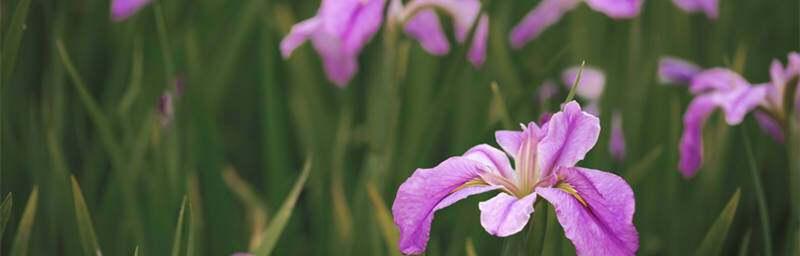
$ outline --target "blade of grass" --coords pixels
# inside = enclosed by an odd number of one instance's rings
[[[164,65],[166,82],[165,81],[165,85],[170,84],[171,82],[171,77],[176,75],[174,66],[172,58],[173,58],[172,51],[171,51],[165,19],[161,5],[161,1],[155,1],[154,5],[154,16],[157,25],[158,35],[159,42],[163,52],[162,55]]]
[[[10,191],[9,194],[8,192],[4,198],[4,199],[0,205],[0,241],[2,241],[2,237],[7,224],[9,219],[10,219],[12,206],[13,206],[13,201],[12,194]]]
[[[263,256],[270,255],[278,241],[282,232],[290,218],[294,209],[300,194],[310,173],[312,158],[309,156],[305,163],[302,171],[298,179],[282,205],[269,225],[262,235],[263,239],[259,248],[257,248],[254,252],[256,256]]]
[[[762,231],[764,247],[764,256],[772,256],[772,240],[771,238],[769,217],[767,207],[766,198],[763,190],[760,176],[757,169],[749,136],[743,131],[742,133],[745,144],[746,152],[748,156],[748,160],[750,172],[751,173],[755,191],[758,208]]]
[[[101,249],[100,249],[92,222],[90,214],[78,183],[74,176],[70,176],[74,208],[82,247],[83,247],[85,255],[102,255]]]
[[[740,189],[737,189],[711,227],[694,255],[701,255],[705,256],[710,255],[719,255],[720,253],[729,229],[735,216],[740,197]]]
[[[176,226],[173,240],[172,251],[171,256],[178,256],[180,252],[182,237],[183,230],[184,214],[187,202],[187,198],[184,194],[179,212],[179,214]]]
[[[135,248],[134,252],[134,256],[139,256],[139,248],[138,244]]]
[[[5,38],[2,49],[2,74],[3,84],[7,84],[9,78],[15,67],[18,50],[22,37],[23,32],[26,28],[25,23],[29,10],[31,0],[21,0],[16,7],[10,24],[5,35],[3,35]]]
[[[22,256],[29,255],[28,250],[29,242],[32,231],[32,227],[34,223],[38,204],[38,187],[34,186],[27,203],[18,227],[16,235],[11,248],[10,255],[15,256]]]
[[[511,118],[507,109],[507,105],[501,93],[497,82],[492,82],[490,86],[493,95],[490,107],[490,121],[493,125],[498,119],[502,122],[504,129],[513,129],[513,123]]]
[[[477,256],[477,253],[472,240],[469,236],[466,240],[465,245],[466,256]]]
[[[373,184],[370,181],[366,186],[367,193],[374,209],[376,220],[377,220],[383,237],[389,249],[389,255],[399,255],[399,251],[397,243],[399,240],[399,236],[393,222],[391,215],[387,209],[382,198]]]
[[[749,255],[749,248],[751,232],[752,230],[748,228],[745,234],[742,239],[739,249],[739,256],[745,256]]]
[[[579,84],[581,79],[584,67],[586,62],[582,61],[578,72],[575,81],[571,87],[567,97],[565,99],[564,103],[567,103],[573,100],[575,93],[575,91]]]

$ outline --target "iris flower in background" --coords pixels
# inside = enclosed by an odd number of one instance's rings
[[[406,254],[419,254],[425,252],[435,211],[439,210],[471,195],[494,190],[501,190],[496,196],[479,204],[481,225],[490,234],[502,237],[510,236],[521,231],[528,222],[538,198],[542,197],[555,207],[555,211],[567,237],[572,241],[579,255],[634,255],[639,246],[638,232],[632,222],[635,209],[634,195],[629,185],[621,178],[611,173],[575,166],[596,143],[601,128],[598,118],[581,110],[580,106],[574,101],[568,103],[547,122],[540,126],[532,121],[520,131],[499,131],[495,133],[496,139],[503,151],[485,144],[473,147],[463,155],[449,158],[432,169],[417,169],[399,188],[392,207],[394,221],[400,232],[399,249]],[[512,168],[508,155],[514,159],[516,169]]]
[[[562,16],[567,12],[572,10],[577,7],[581,0],[543,0],[524,17],[522,21],[513,28],[510,34],[511,47],[518,49],[534,39],[547,28],[559,21]],[[585,0],[589,7],[594,10],[602,13],[614,19],[632,18],[638,15],[642,4],[642,0]]]
[[[583,67],[583,70],[581,74],[580,83],[575,90],[575,94],[579,97],[588,101],[588,105],[586,107],[586,111],[596,116],[600,116],[599,106],[599,102],[603,94],[606,78],[602,71],[593,67]],[[581,67],[576,66],[566,69],[562,74],[562,81],[567,90],[570,90],[576,80]]]
[[[364,46],[380,28],[383,17],[384,0],[323,0],[319,9],[315,16],[294,25],[281,42],[280,49],[284,58],[288,58],[294,50],[307,40],[311,40],[313,46],[322,58],[325,72],[328,79],[338,86],[343,87],[347,85],[358,69],[357,57]]]
[[[702,71],[700,67],[693,63],[674,57],[664,57],[659,60],[658,73],[660,82],[664,84],[683,84],[688,85],[694,76]]]
[[[609,151],[614,159],[618,162],[624,161],[626,154],[626,148],[624,134],[622,126],[622,117],[620,112],[616,111],[612,114],[611,132],[610,137],[609,147]]]
[[[718,0],[672,0],[673,3],[686,12],[691,13],[700,12],[700,11],[704,12],[709,19],[718,19]]]
[[[403,26],[405,33],[419,42],[422,48],[431,54],[439,56],[449,53],[450,45],[443,29],[436,11],[441,11],[450,16],[453,21],[455,39],[460,45],[465,42],[476,19],[478,23],[473,34],[471,47],[467,53],[468,60],[476,67],[480,67],[485,62],[489,23],[489,17],[485,14],[480,14],[481,4],[479,0],[412,0],[407,6],[403,6],[400,0],[392,0],[389,12],[392,19]]]
[[[111,9],[111,17],[113,21],[118,22],[122,21],[128,18],[133,15],[146,5],[150,3],[151,0],[112,0]]]
[[[795,90],[794,103],[796,117],[800,119],[800,90],[796,90],[800,85],[800,55],[796,52],[792,52],[787,55],[788,62],[785,68],[778,59],[773,59],[769,70],[771,81],[762,85],[767,87],[767,94],[761,110],[756,112],[755,117],[761,127],[777,141],[784,142],[784,136],[782,127],[787,121],[788,117],[787,108],[785,110],[786,100],[792,100],[791,96],[787,95],[791,90]]]

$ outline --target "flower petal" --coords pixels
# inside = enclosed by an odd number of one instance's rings
[[[474,32],[472,44],[467,57],[471,64],[475,67],[481,67],[485,60],[486,56],[486,52],[488,36],[489,24],[489,17],[485,14],[481,16],[479,22],[476,27]]]
[[[536,194],[533,193],[520,199],[505,193],[501,193],[491,199],[480,203],[479,208],[481,211],[481,224],[487,232],[495,236],[504,237],[515,234],[522,230],[528,222],[530,217],[534,210],[533,205],[536,199]]]
[[[480,162],[490,168],[490,170],[495,172],[510,180],[515,180],[516,176],[507,156],[500,150],[486,144],[482,144],[469,149],[462,157]]]
[[[672,57],[664,57],[659,60],[658,75],[661,83],[684,84],[688,85],[691,81],[693,77],[701,71],[700,67],[690,62],[680,59]]]
[[[400,236],[399,247],[404,254],[418,254],[424,252],[429,238],[430,229],[435,211],[450,205],[470,195],[484,192],[500,188],[499,186],[474,186],[457,189],[466,183],[478,177],[482,170],[483,164],[463,157],[451,157],[435,167],[430,169],[417,169],[399,188],[392,207],[392,211],[395,225],[398,227]]]
[[[543,0],[523,18],[523,20],[514,27],[510,34],[511,47],[518,49],[537,37],[545,29],[559,21],[562,16],[567,12],[575,8],[581,2],[578,0]]]
[[[347,85],[357,71],[358,67],[357,56],[342,49],[342,42],[339,38],[327,33],[318,33],[313,35],[312,40],[314,47],[321,56],[326,76],[330,80],[336,85],[340,87]]]
[[[679,169],[685,178],[691,177],[695,175],[702,162],[703,156],[703,145],[702,130],[706,120],[716,107],[716,103],[711,99],[711,95],[705,95],[694,98],[690,103],[684,115],[683,120],[684,124],[683,133],[680,140],[680,150]]]
[[[113,21],[118,22],[126,19],[133,15],[150,2],[150,0],[113,0],[111,6],[111,16]]]
[[[683,10],[688,13],[692,13],[701,11],[705,12],[706,16],[711,19],[716,19],[718,16],[718,0],[673,0],[673,3]]]
[[[723,68],[713,68],[701,72],[694,76],[690,85],[690,91],[696,94],[716,90],[730,90],[735,88],[748,86],[750,85],[745,79],[735,72],[731,70]]]
[[[319,18],[315,17],[311,18],[296,24],[292,27],[288,35],[284,37],[280,44],[281,53],[284,59],[288,58],[294,50],[307,40],[320,26],[321,23]]]
[[[426,9],[427,8],[436,7],[445,12],[452,18],[453,22],[456,39],[458,42],[463,43],[466,39],[468,33],[473,23],[477,20],[481,5],[479,0],[415,0],[410,2],[406,8],[408,10]]]
[[[591,67],[584,67],[581,76],[580,84],[576,88],[576,94],[581,97],[592,101],[599,100],[603,93],[606,80],[604,73],[598,69]],[[574,84],[581,68],[576,66],[577,67],[572,67],[566,70],[562,73],[562,81],[569,91]]]
[[[417,40],[424,49],[431,54],[436,55],[443,55],[449,52],[449,43],[444,33],[438,17],[434,10],[422,10],[407,22],[404,31],[411,37]]]
[[[758,124],[761,128],[764,131],[776,141],[780,143],[784,143],[784,137],[783,132],[781,127],[772,117],[765,113],[761,111],[756,111],[754,114],[756,120]]]
[[[547,131],[538,146],[538,166],[541,171],[540,177],[547,177],[555,167],[570,167],[576,165],[574,164],[583,159],[586,154],[596,143],[599,135],[600,129],[599,119],[581,110],[580,106],[575,101],[571,101],[564,106],[562,111],[554,114],[547,124]]]
[[[620,19],[621,18],[630,18],[634,17],[638,15],[642,4],[642,0],[586,0],[587,4],[593,9],[599,12],[601,12],[612,18]]]
[[[746,114],[753,110],[766,99],[767,91],[767,86],[746,86],[744,87],[740,87],[730,91],[722,93],[714,93],[714,94],[725,113],[726,122],[731,125],[735,125],[741,123]]]
[[[622,127],[622,115],[618,112],[614,112],[612,115],[612,125],[609,146],[609,150],[612,156],[616,161],[620,162],[624,160],[626,152],[625,143],[624,133]]]
[[[583,168],[560,168],[559,173],[560,181],[569,185],[580,198],[560,188],[541,187],[536,189],[536,193],[554,205],[557,217],[564,230],[566,237],[571,240],[576,249],[577,255],[634,255],[639,246],[638,232],[633,224],[633,216],[635,209],[635,200],[630,186],[620,177],[607,172]]]
[[[518,153],[521,143],[522,143],[523,135],[522,131],[499,130],[495,132],[496,141],[505,152],[511,156],[515,158]]]
[[[356,0],[358,4],[355,11],[350,15],[352,16],[348,21],[347,28],[342,36],[344,43],[344,50],[349,53],[354,54],[361,51],[364,46],[373,36],[379,29],[383,20],[383,14],[384,0]]]

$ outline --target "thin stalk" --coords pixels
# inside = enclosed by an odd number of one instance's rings
[[[771,256],[772,254],[771,238],[769,217],[764,193],[761,182],[761,178],[757,171],[757,169],[749,138],[743,130],[743,138],[745,142],[745,146],[748,157],[749,168],[753,179],[755,192],[762,229],[764,248],[764,255]]]

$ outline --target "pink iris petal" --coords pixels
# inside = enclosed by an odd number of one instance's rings
[[[471,64],[475,67],[480,67],[484,63],[486,56],[486,52],[488,36],[489,24],[489,17],[485,14],[481,16],[473,35],[473,41],[467,57]]]
[[[624,134],[622,126],[622,115],[618,112],[613,112],[612,117],[611,132],[610,137],[609,150],[612,156],[616,161],[620,162],[624,161],[626,153],[626,148]]]
[[[479,208],[481,212],[480,221],[485,230],[490,234],[501,237],[506,237],[517,233],[523,229],[527,224],[534,209],[533,205],[537,197],[535,192],[520,199],[505,193],[501,193],[496,196],[479,204]]]
[[[305,41],[310,39],[314,47],[322,57],[326,75],[330,80],[340,87],[347,85],[358,69],[357,56],[366,43],[378,30],[382,22],[384,0],[343,0],[339,1],[333,0],[324,0],[317,15],[293,26],[290,32],[282,41],[280,46],[282,55],[287,59],[293,51]]]
[[[451,157],[435,167],[430,169],[417,169],[399,188],[392,207],[392,211],[395,224],[399,229],[400,238],[399,245],[400,250],[406,254],[418,254],[424,252],[429,238],[430,228],[435,211],[439,210],[471,195],[496,189],[500,186],[476,186],[468,187],[457,190],[460,186],[474,179],[484,172],[482,163],[462,157]]]
[[[639,246],[638,232],[632,222],[635,206],[633,193],[629,185],[620,177],[610,173],[584,168],[560,168],[558,174],[564,183],[570,185],[583,200],[585,205],[573,195],[558,188],[549,188],[541,187],[536,189],[536,193],[554,205],[557,217],[564,230],[566,237],[571,240],[576,249],[577,255],[634,255]]]
[[[630,18],[634,17],[638,15],[642,4],[642,0],[586,0],[587,4],[593,9],[599,12],[601,12],[612,18],[620,19],[621,18]]]
[[[520,149],[524,141],[528,140],[529,136],[536,136],[537,140],[541,138],[543,135],[542,131],[538,125],[534,122],[530,122],[524,131],[512,131],[504,130],[496,131],[495,134],[496,140],[501,147],[505,152],[511,156],[516,159],[519,153]]]
[[[122,21],[128,18],[133,15],[150,2],[150,0],[113,0],[111,6],[111,17],[113,21],[118,22]]]
[[[558,88],[556,84],[551,80],[546,80],[541,84],[537,90],[536,94],[538,102],[542,103],[549,100],[555,96],[558,92]]]
[[[782,143],[784,142],[784,136],[783,131],[781,127],[772,117],[765,113],[761,111],[756,111],[754,114],[755,120],[756,118],[758,124],[761,128],[763,130],[769,135],[777,142]]]
[[[494,171],[506,178],[510,180],[516,180],[516,175],[510,163],[508,158],[504,152],[486,144],[482,144],[469,149],[463,156],[466,158],[477,161],[486,165],[490,171]]]
[[[562,16],[567,12],[575,8],[581,2],[578,0],[543,0],[523,18],[523,20],[513,28],[510,34],[510,38],[511,46],[516,49],[522,48],[527,43],[533,40],[547,28],[559,21]]]
[[[544,136],[539,143],[537,154],[538,166],[541,171],[541,177],[545,177],[549,175],[555,167],[571,167],[584,158],[586,154],[596,143],[600,132],[600,124],[598,118],[582,111],[579,105],[575,101],[571,101],[564,106],[562,111],[554,114],[547,124],[548,128]]]
[[[659,79],[661,83],[684,84],[688,85],[691,81],[693,77],[701,71],[700,67],[690,62],[680,59],[672,57],[665,57],[660,59],[658,70]]]
[[[434,55],[443,55],[449,52],[449,43],[445,35],[438,17],[434,10],[422,10],[407,22],[404,31],[410,36],[420,42],[421,46],[428,52]]]
[[[599,100],[603,93],[606,80],[604,73],[598,69],[591,67],[584,67],[581,76],[580,83],[576,89],[576,95],[588,100],[593,101]],[[574,84],[581,67],[572,67],[562,72],[562,79],[563,83],[569,91]]]
[[[683,10],[688,13],[692,13],[696,12],[703,11],[709,19],[714,19],[718,18],[718,0],[673,0],[673,3]]]
[[[750,85],[745,79],[735,72],[731,70],[722,68],[712,68],[701,72],[694,76],[690,85],[690,91],[695,94],[715,90],[729,90],[741,87],[746,87]]]

